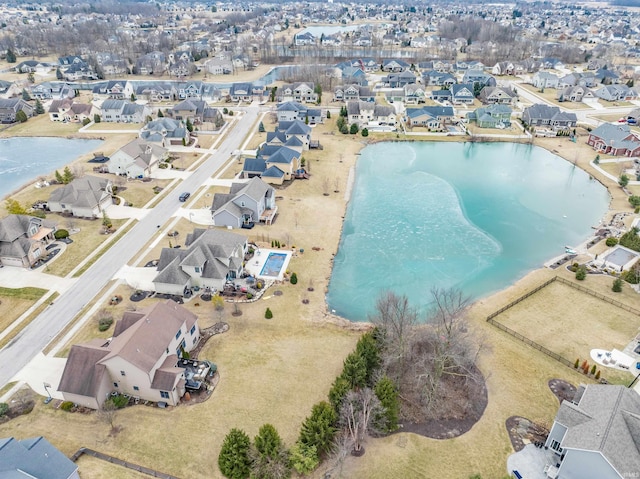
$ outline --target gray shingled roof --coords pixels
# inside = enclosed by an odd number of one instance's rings
[[[26,439],[21,441],[14,438],[8,438],[0,439],[0,477],[8,479],[30,478],[37,479],[68,479],[79,467],[44,438],[40,437]]]
[[[556,420],[568,428],[561,445],[565,449],[575,449],[601,452],[606,459],[618,472],[631,471],[640,471],[640,396],[635,390],[613,385],[587,385],[578,405],[565,401],[561,405]]]

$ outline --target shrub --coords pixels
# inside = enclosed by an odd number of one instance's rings
[[[601,373],[600,375],[600,370],[598,370],[595,375],[595,379],[598,380],[600,379]]]
[[[579,366],[579,358],[577,358],[574,364],[574,368],[577,369]]]
[[[297,284],[298,280],[297,275],[294,271],[291,276],[290,281],[291,284]]]
[[[69,234],[68,230],[64,229],[59,229],[55,231],[54,235],[55,239],[63,239],[68,237],[70,235]]]
[[[273,314],[270,308],[267,308],[265,312],[265,319],[271,319],[273,318]]]
[[[251,442],[249,437],[244,431],[234,428],[228,433],[223,442],[218,459],[218,466],[223,476],[232,479],[241,479],[250,477],[250,469],[251,461],[249,457]]]
[[[587,368],[588,368],[588,364],[587,360],[584,360],[581,365],[581,369],[583,369],[583,370]]]
[[[68,412],[72,410],[74,406],[74,403],[71,401],[65,401],[60,405],[60,409],[61,409]]]
[[[608,237],[610,238],[607,238],[605,243],[607,247],[612,247],[618,244],[618,239],[613,237]]]
[[[118,394],[118,395],[110,397],[106,402],[108,402],[112,404],[116,409],[121,409],[128,405],[129,399],[123,395]]]
[[[597,369],[595,364],[594,364],[591,369],[591,373],[593,376],[596,372],[596,368]]]
[[[2,417],[7,414],[7,413],[9,409],[9,405],[6,403],[0,403],[0,417]]]
[[[368,135],[369,133],[367,128],[363,128],[361,131],[362,138],[363,137],[368,137]]]
[[[99,331],[103,332],[109,329],[110,327],[113,323],[113,318],[103,317],[105,318],[100,318],[98,326],[99,330]]]
[[[249,292],[246,293],[246,297],[249,301],[250,300],[253,298],[253,294]]]
[[[575,272],[578,270],[579,266],[580,265],[576,262],[574,262],[569,268],[570,271]]]
[[[307,475],[314,471],[319,466],[319,460],[316,446],[303,443],[298,441],[291,447],[290,456],[291,465],[298,474]]]
[[[83,126],[86,126],[91,123],[91,120],[88,118],[84,118],[82,122]]]
[[[584,266],[580,266],[577,270],[575,274],[575,278],[580,281],[583,281],[586,277],[586,269]]]
[[[622,279],[620,278],[616,278],[613,282],[612,287],[612,291],[615,292],[621,292],[622,290]]]

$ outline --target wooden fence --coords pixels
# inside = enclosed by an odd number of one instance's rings
[[[526,299],[555,281],[559,282],[604,301],[631,313],[640,316],[640,311],[618,301],[594,291],[561,277],[555,276],[554,277],[536,287],[488,316],[486,321],[503,331],[511,335],[517,339],[540,351],[568,367],[574,369],[574,363],[517,332],[495,320],[495,317],[516,305]]]
[[[122,460],[87,448],[82,447],[70,459],[75,462],[84,454],[103,460],[110,463],[114,464],[154,477],[164,479],[179,479],[178,477],[167,474]]]

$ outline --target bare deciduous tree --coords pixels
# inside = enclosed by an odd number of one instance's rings
[[[110,434],[114,434],[118,432],[119,428],[115,422],[117,414],[117,408],[112,401],[105,401],[101,408],[97,412],[97,417],[103,422],[104,422],[110,426]]]
[[[356,455],[363,451],[363,443],[372,425],[371,419],[383,409],[380,402],[374,392],[369,388],[363,388],[349,391],[344,398],[340,412],[340,421],[353,446],[353,451]]]

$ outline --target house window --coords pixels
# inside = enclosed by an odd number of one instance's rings
[[[177,340],[181,335],[181,330],[179,330],[176,334],[175,339]]]
[[[133,386],[133,390],[135,391],[139,391],[139,387],[137,386]]]
[[[121,376],[126,376],[126,375],[125,371],[121,370],[120,372]]]
[[[195,267],[195,272],[198,273],[200,272],[200,267]]]
[[[114,388],[118,388],[118,383],[116,382],[113,383],[114,387]]]
[[[180,348],[185,349],[186,345],[186,341],[187,340],[183,339],[180,345]]]
[[[191,336],[192,335],[194,334],[196,330],[196,326],[194,325],[193,325],[190,331]]]
[[[560,442],[559,442],[556,440],[552,440],[550,446],[551,448],[559,454],[560,454],[564,451],[563,450],[560,446]]]
[[[169,392],[164,391],[160,391],[160,394],[162,398],[167,399],[169,398]]]

